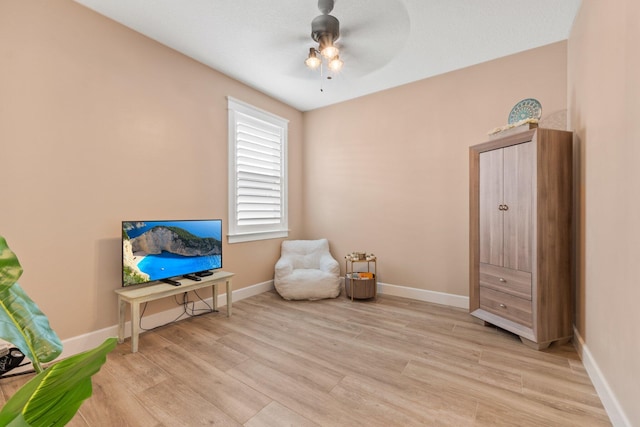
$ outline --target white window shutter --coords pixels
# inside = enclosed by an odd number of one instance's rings
[[[287,236],[288,230],[287,218],[286,169],[286,147],[288,121],[230,98],[229,99],[229,152],[230,156],[229,239],[229,243]]]

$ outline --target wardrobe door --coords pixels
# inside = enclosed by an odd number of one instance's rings
[[[504,186],[503,173],[503,149],[498,149],[481,153],[479,157],[479,255],[480,263],[502,266],[503,262],[503,212],[500,207],[503,203],[503,190]]]
[[[503,243],[503,266],[510,269],[527,272],[532,272],[532,261],[534,218],[533,219],[535,194],[536,146],[534,142],[528,142],[507,147],[503,149],[504,196],[503,203],[504,238]]]

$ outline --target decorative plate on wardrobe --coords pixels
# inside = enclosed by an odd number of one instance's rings
[[[531,119],[540,119],[541,115],[541,105],[539,101],[535,99],[531,98],[527,98],[522,100],[515,105],[510,112],[508,122],[509,124],[516,123],[522,120]]]

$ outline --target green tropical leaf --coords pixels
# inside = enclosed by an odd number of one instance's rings
[[[91,376],[98,372],[106,360],[107,354],[114,349],[117,343],[116,338],[109,338],[102,344],[94,349],[78,354],[55,364],[34,377],[9,399],[0,412],[0,426],[10,426],[14,427],[23,426],[35,427],[46,426],[62,426],[72,419],[83,401],[92,395]]]
[[[62,344],[58,336],[52,329],[46,316],[20,286],[16,281],[22,273],[22,269],[15,255],[8,247],[5,239],[0,236],[0,308],[0,338],[11,343],[21,350],[32,362],[37,372],[42,371],[41,364],[52,361],[62,353]]]
[[[0,338],[11,343],[21,350],[34,364],[35,371],[40,371],[39,364],[52,361],[62,353],[62,344],[58,336],[51,328],[47,317],[30,298],[18,284],[14,283],[11,287],[0,287],[0,305],[3,309],[0,313]]]
[[[9,248],[5,239],[0,235],[0,287],[8,286],[9,287],[18,280],[21,275],[23,270],[16,256]]]

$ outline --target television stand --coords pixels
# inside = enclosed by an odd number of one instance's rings
[[[169,284],[173,286],[180,286],[181,284],[180,282],[172,279],[162,279],[161,282]]]
[[[118,296],[118,305],[119,309],[118,318],[118,343],[124,342],[125,326],[126,304],[130,304],[131,314],[131,349],[132,353],[138,352],[138,345],[140,329],[140,304],[210,286],[212,287],[213,309],[216,312],[218,307],[217,298],[217,286],[221,283],[226,283],[227,317],[230,317],[232,313],[232,279],[234,273],[218,271],[199,281],[194,281],[186,279],[181,286],[175,286],[163,283],[153,284],[137,285],[116,289],[115,292]]]

